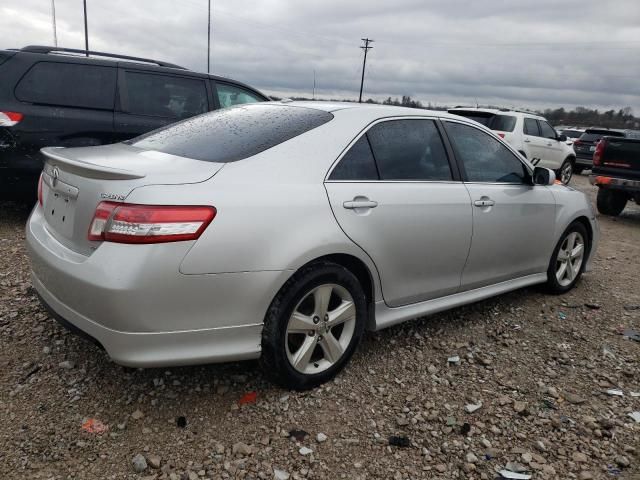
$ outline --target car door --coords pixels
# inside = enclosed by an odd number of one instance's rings
[[[120,68],[119,72],[118,89],[120,101],[120,110],[116,112],[114,119],[116,134],[119,140],[126,140],[163,126],[209,111],[209,94],[207,88],[207,83],[203,78],[127,68]]]
[[[524,117],[523,126],[523,135],[524,149],[527,159],[534,165],[538,165],[544,153],[543,144],[543,139],[541,138],[538,123],[536,119],[528,117]]]
[[[345,233],[371,257],[379,272],[385,302],[391,306],[400,306],[458,292],[463,267],[470,247],[472,220],[469,194],[452,167],[436,120],[420,118],[384,120],[374,125],[352,143],[329,175],[325,185],[335,217]]]
[[[452,144],[465,185],[469,192],[473,207],[473,237],[468,259],[462,275],[462,290],[468,290],[546,271],[553,245],[554,220],[556,207],[554,198],[547,186],[532,186],[529,170],[514,152],[492,135],[474,126],[446,120],[446,132]]]
[[[557,170],[561,166],[565,159],[564,157],[565,149],[563,148],[564,142],[559,142],[557,133],[554,128],[545,121],[541,120],[538,120],[540,135],[542,140],[540,161],[537,165],[542,167]]]

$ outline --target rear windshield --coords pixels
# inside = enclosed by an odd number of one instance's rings
[[[142,149],[153,150],[188,158],[212,162],[227,163],[250,157],[313,129],[330,121],[334,116],[330,113],[310,108],[280,105],[246,104],[220,110],[198,116],[154,131],[126,142],[131,145]]]
[[[562,134],[569,138],[579,138],[583,133],[583,132],[576,130],[562,130]]]
[[[454,114],[463,116],[482,124],[495,131],[513,132],[516,122],[516,117],[509,115],[495,114],[488,112],[464,111],[454,111],[449,112]]]
[[[599,141],[603,136],[609,136],[624,137],[624,134],[622,132],[614,131],[608,131],[605,130],[601,131],[587,131],[581,135],[580,140],[584,141],[595,142]]]

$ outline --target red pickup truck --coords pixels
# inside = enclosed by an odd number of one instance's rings
[[[640,139],[604,136],[597,145],[593,157],[593,168],[590,177],[591,184],[598,186],[597,205],[598,210],[601,214],[616,216],[623,211],[628,201],[632,200],[640,205]]]

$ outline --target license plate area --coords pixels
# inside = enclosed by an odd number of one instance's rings
[[[595,152],[596,148],[595,146],[590,146],[589,151],[591,152]]]
[[[43,178],[45,185],[44,190],[45,196],[43,204],[44,215],[49,227],[57,233],[67,238],[72,238],[74,230],[75,211],[78,192],[77,188],[59,180],[53,181],[51,177],[45,174]]]
[[[55,231],[68,238],[72,237],[73,231],[75,204],[75,200],[58,192],[51,192],[45,204],[45,217],[48,223]]]

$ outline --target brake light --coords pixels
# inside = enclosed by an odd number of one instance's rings
[[[597,166],[601,165],[602,155],[604,151],[604,149],[606,145],[606,141],[605,139],[601,139],[597,144],[593,156],[593,165]]]
[[[505,138],[505,133],[497,133],[500,138]]]
[[[111,202],[101,202],[97,208],[88,233],[89,241],[104,241],[120,243],[143,244],[194,240],[198,238],[216,216],[216,208],[209,206],[163,206],[130,204]]]
[[[38,202],[42,208],[43,204],[43,174],[41,173],[39,177],[37,190]]]
[[[574,145],[578,145],[582,143],[581,140],[577,139],[573,142]]]
[[[0,111],[0,127],[9,127],[14,126],[20,122],[24,117],[22,113],[6,111]]]

